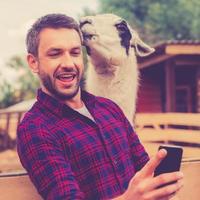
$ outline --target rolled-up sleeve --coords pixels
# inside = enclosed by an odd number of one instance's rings
[[[38,191],[41,196],[45,199],[49,200],[53,200],[70,199],[70,200],[77,199],[84,199],[84,194],[82,193],[73,173],[68,159],[64,154],[63,150],[60,143],[51,137],[49,135],[48,131],[40,126],[33,123],[28,123],[28,126],[23,125],[19,126],[18,130],[17,143],[18,154],[21,162],[23,166],[27,171],[31,179]]]

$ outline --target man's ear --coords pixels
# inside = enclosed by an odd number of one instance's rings
[[[155,49],[151,47],[142,41],[139,36],[138,33],[131,28],[130,29],[130,25],[129,27],[132,35],[132,38],[130,42],[131,42],[131,46],[135,48],[135,52],[137,56],[143,57],[147,56],[151,54],[155,51]]]
[[[38,73],[39,71],[39,67],[37,58],[33,55],[32,54],[28,54],[27,57],[27,61],[32,72],[34,73]]]

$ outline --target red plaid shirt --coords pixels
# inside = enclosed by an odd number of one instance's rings
[[[130,180],[138,170],[142,168],[148,160],[148,156],[133,130],[131,126],[118,106],[108,99],[97,97],[82,91],[82,99],[95,120],[96,123],[67,106],[39,90],[38,93],[38,99],[30,111],[28,111],[18,128],[18,153],[22,164],[27,171],[32,181],[40,194],[44,199],[53,200],[82,199],[93,200],[113,198],[123,193],[127,188]]]

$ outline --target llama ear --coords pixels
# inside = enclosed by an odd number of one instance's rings
[[[134,31],[130,28],[132,36],[132,38],[130,42],[131,42],[131,47],[134,47],[135,48],[135,52],[137,56],[143,57],[147,56],[151,54],[155,51],[155,49],[151,47],[142,41],[136,31]]]

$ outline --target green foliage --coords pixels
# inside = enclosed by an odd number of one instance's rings
[[[200,0],[166,0],[128,0],[100,0],[100,12],[103,13],[109,12],[117,14],[128,20],[131,25],[139,31],[143,38],[151,43],[157,42],[161,40],[176,39],[200,39]]]
[[[79,17],[85,16],[94,15],[97,13],[95,11],[90,9],[91,8],[85,7],[83,8],[83,12],[78,15],[79,20],[81,18]]]
[[[16,70],[17,73],[18,71],[18,78],[17,82],[18,88],[16,88],[17,95],[20,101],[26,99],[34,98],[36,90],[38,88],[39,84],[38,79],[34,76],[29,68],[26,63],[24,59],[21,58],[23,57],[18,56],[14,56],[9,60],[10,61],[6,64],[10,67]]]
[[[0,90],[2,91],[0,99],[0,108],[3,108],[11,105],[26,99],[29,99],[34,97],[37,89],[39,85],[38,79],[34,76],[33,75],[23,59],[19,56],[14,56],[8,61],[7,66],[8,67],[15,70],[17,75],[17,79],[12,83],[9,83],[9,82],[5,80],[1,86],[0,84]]]
[[[3,81],[3,83],[1,87],[1,91],[0,102],[0,108],[3,108],[13,104],[13,94],[14,92],[12,87],[11,84],[10,85],[7,81]]]

